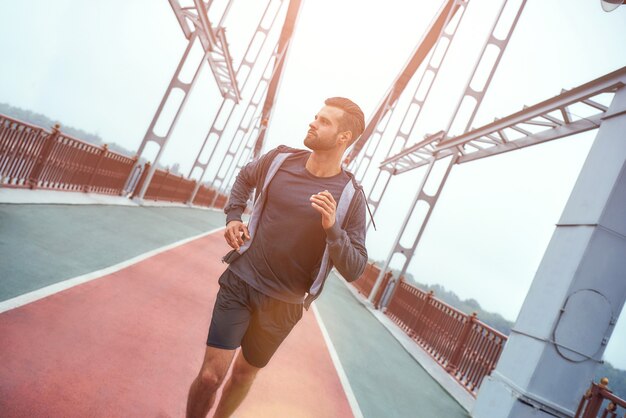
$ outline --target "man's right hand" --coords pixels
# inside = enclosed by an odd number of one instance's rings
[[[240,246],[244,244],[244,240],[249,240],[250,236],[247,227],[242,222],[237,220],[233,220],[228,223],[225,230],[224,235],[226,242],[234,249],[239,250]]]

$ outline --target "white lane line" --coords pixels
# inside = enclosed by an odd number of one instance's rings
[[[314,302],[312,308],[319,325],[333,363],[336,370],[350,406],[352,410],[354,418],[363,418],[363,415],[361,411],[357,400],[353,392],[347,376],[342,366],[338,355],[331,340],[320,314],[319,313]]]
[[[70,288],[113,273],[151,257],[211,234],[225,228],[223,226],[210,231],[202,233],[144,253],[109,267],[69,279],[38,289],[4,301],[0,302],[0,313],[8,311],[51,295]]]

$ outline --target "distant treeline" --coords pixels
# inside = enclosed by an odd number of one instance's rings
[[[87,132],[81,129],[73,127],[68,125],[64,125],[61,121],[51,119],[45,115],[10,105],[6,103],[0,103],[0,113],[27,123],[49,130],[56,124],[60,124],[62,132],[66,134],[81,140],[95,145],[102,146],[105,142],[99,135]],[[136,156],[136,150],[130,150],[114,142],[108,142],[108,147],[111,151],[131,157]],[[170,167],[157,164],[157,167],[164,170],[169,169],[171,173],[179,174],[179,164],[177,163]],[[140,158],[140,163],[145,163],[146,159]]]
[[[508,336],[514,324],[497,313],[485,311],[475,299],[461,299],[452,291],[446,290],[442,285],[429,285],[418,282],[410,273],[405,274],[406,281],[426,292],[433,290],[435,297],[443,301],[453,307],[467,314],[476,312],[479,319],[486,324]],[[606,377],[609,379],[609,387],[619,398],[626,399],[626,370],[617,369],[608,362],[604,361],[597,369],[595,376],[594,381],[599,382],[601,378]],[[399,271],[392,269],[394,276],[398,277]],[[382,266],[383,262],[376,262],[377,266]]]

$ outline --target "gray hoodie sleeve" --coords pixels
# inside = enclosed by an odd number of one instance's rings
[[[233,220],[242,220],[242,215],[254,190],[261,181],[268,164],[276,154],[276,149],[273,149],[256,160],[249,163],[242,168],[238,174],[231,190],[228,202],[224,208],[226,216],[226,224]]]
[[[343,228],[336,222],[330,229],[326,231],[329,254],[333,264],[344,278],[349,282],[353,281],[359,278],[364,271],[368,261],[368,255],[365,246],[366,226],[365,201],[361,192],[357,191],[355,206],[351,215],[348,219],[347,223]]]

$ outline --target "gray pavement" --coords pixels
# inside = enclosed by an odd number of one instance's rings
[[[333,343],[362,412],[365,418],[421,418],[442,417],[451,418],[469,417],[465,410],[415,361],[375,317],[355,299],[338,277],[331,274],[316,305]]]
[[[147,252],[183,239],[223,226],[226,217],[222,212],[181,207],[137,207],[106,205],[88,205],[0,204],[0,302],[60,281],[105,268]]]

